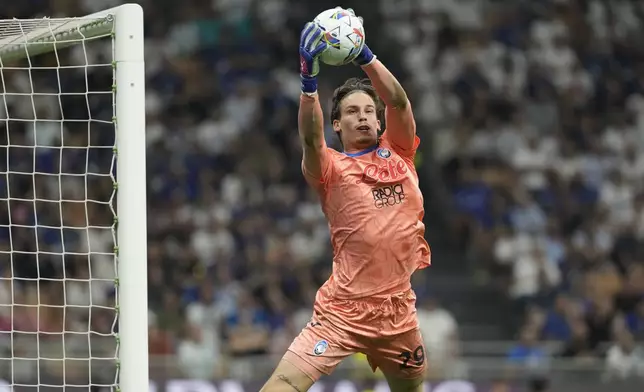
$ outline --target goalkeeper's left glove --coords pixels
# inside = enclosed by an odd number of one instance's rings
[[[365,42],[365,44],[360,52],[353,62],[355,65],[363,66],[371,64],[376,58],[376,57],[370,49]],[[346,10],[358,18],[362,24],[363,22],[363,18],[355,15],[355,12],[351,7]]]

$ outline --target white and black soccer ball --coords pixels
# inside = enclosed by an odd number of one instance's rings
[[[351,12],[340,7],[322,11],[313,21],[324,30],[323,39],[328,43],[328,49],[321,54],[320,60],[327,65],[337,66],[347,64],[353,61],[361,51],[365,44],[365,35],[363,26],[361,20]]]

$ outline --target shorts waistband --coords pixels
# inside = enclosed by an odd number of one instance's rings
[[[359,298],[337,299],[334,301],[343,302],[350,302],[363,303],[376,304],[389,302],[404,301],[408,299],[415,298],[414,290],[410,289],[405,291],[386,294],[371,295],[369,296]]]
[[[357,311],[363,312],[390,313],[393,309],[406,305],[409,300],[415,298],[415,293],[411,289],[407,291],[382,295],[371,296],[354,299],[335,299],[330,302],[336,306],[340,306],[348,308],[352,308]]]

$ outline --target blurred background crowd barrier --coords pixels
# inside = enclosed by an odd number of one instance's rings
[[[413,102],[421,144],[417,165],[426,205],[427,238],[432,248],[433,267],[414,275],[419,317],[430,361],[430,379],[472,381],[482,392],[530,389],[577,391],[642,391],[644,375],[644,201],[644,2],[631,0],[381,0],[370,3],[356,1],[222,0],[141,0],[146,14],[149,322],[151,369],[153,379],[213,379],[257,383],[264,379],[308,319],[316,288],[331,274],[331,254],[327,226],[314,194],[307,188],[300,172],[301,151],[296,129],[299,82],[296,50],[300,27],[320,11],[338,5],[354,8],[364,19],[368,44],[405,86]],[[113,350],[113,339],[71,335],[65,348],[56,340],[42,340],[33,354],[27,335],[10,341],[1,333],[0,346],[8,358],[18,346],[23,357],[66,351],[65,358],[84,358]],[[20,0],[1,5],[1,18],[84,15],[122,3],[118,0]],[[1,378],[44,380],[65,374],[68,380],[99,379],[110,363],[69,361],[62,366],[28,361],[0,371]],[[87,259],[58,263],[43,256],[38,264],[16,256],[12,269],[2,260],[2,277],[87,277]],[[94,297],[91,330],[108,331],[114,318],[100,307],[111,302],[113,286],[69,284],[64,292],[67,303],[86,304],[90,289]],[[333,87],[361,70],[348,66],[322,69],[319,79],[324,108],[328,108]],[[356,381],[373,379],[362,356],[354,356],[331,379]],[[12,289],[0,280],[0,304],[11,304],[14,296],[41,302],[31,285]],[[25,212],[2,197],[0,223],[17,222]],[[40,318],[41,329],[73,331],[74,316],[63,324],[53,315]],[[14,232],[11,246],[35,250],[33,238]],[[112,75],[99,69],[89,71],[90,83],[99,83]],[[92,246],[109,249],[112,237],[95,235]],[[81,246],[87,238],[65,236],[65,249]],[[27,137],[26,124],[12,124],[12,137]],[[112,184],[95,184],[86,198],[93,198]],[[43,246],[60,247],[61,237],[45,236]],[[12,325],[7,312],[0,312],[0,330]],[[9,232],[0,231],[0,246],[9,250]],[[327,144],[339,147],[328,123]],[[18,86],[30,81],[18,74],[9,83]],[[85,79],[72,76],[64,83],[84,85]],[[107,211],[96,210],[95,219],[111,219]],[[33,187],[15,178],[14,189]],[[61,294],[41,288],[53,300]],[[97,153],[88,164],[106,159]],[[109,277],[112,271],[91,271]],[[32,157],[22,158],[30,168]]]

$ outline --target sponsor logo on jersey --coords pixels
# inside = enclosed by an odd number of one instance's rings
[[[363,183],[369,185],[374,185],[381,182],[395,181],[405,176],[408,170],[407,166],[403,160],[386,160],[386,163],[380,165],[373,163],[365,166],[361,178],[357,182],[358,184]]]
[[[317,342],[314,347],[313,350],[314,355],[318,356],[321,355],[327,350],[328,346],[328,342],[325,340],[321,340]]]
[[[372,194],[374,201],[374,206],[379,209],[396,205],[404,203],[405,197],[405,193],[404,188],[402,184],[395,184],[386,186],[372,189]]]

